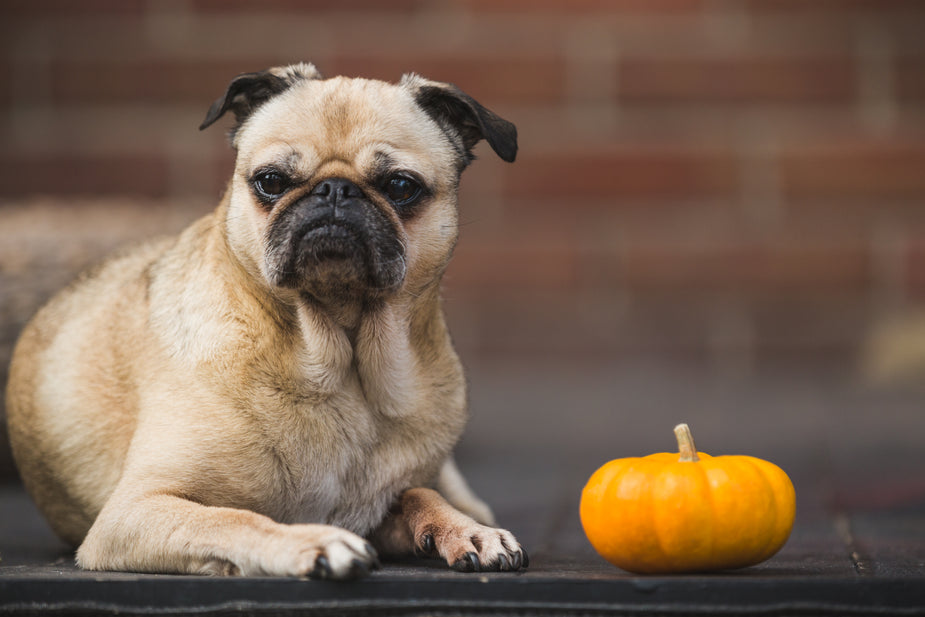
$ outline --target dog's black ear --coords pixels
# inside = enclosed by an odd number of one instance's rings
[[[414,75],[406,75],[401,82],[407,86],[413,88],[416,101],[441,127],[453,140],[459,140],[463,149],[465,165],[473,159],[472,149],[481,139],[485,139],[499,157],[508,162],[514,162],[517,152],[517,131],[515,125],[493,113],[454,85],[428,81]]]
[[[212,104],[199,128],[202,130],[213,124],[227,112],[233,111],[236,121],[232,137],[248,117],[261,105],[271,98],[286,90],[296,82],[306,79],[320,79],[320,75],[312,64],[302,64],[274,68],[259,72],[240,74],[232,80],[223,96],[219,98]]]

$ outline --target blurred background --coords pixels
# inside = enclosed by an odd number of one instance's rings
[[[548,464],[560,451],[580,451],[591,460],[670,448],[673,423],[688,420],[707,451],[791,452],[801,461],[854,443],[919,461],[925,426],[918,383],[925,367],[925,2],[915,0],[268,0],[256,3],[233,0],[4,0],[0,5],[0,383],[17,333],[36,308],[79,270],[121,244],[180,228],[215,206],[234,162],[222,126],[197,131],[208,107],[235,74],[306,59],[327,75],[344,74],[394,80],[411,71],[454,84],[519,127],[520,153],[513,166],[502,162],[482,143],[479,160],[464,173],[460,198],[461,240],[444,284],[452,331],[471,378],[473,422],[461,454],[476,466],[484,453],[531,449]],[[0,466],[10,475],[8,451],[1,447]]]

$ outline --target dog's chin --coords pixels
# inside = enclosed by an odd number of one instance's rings
[[[293,242],[282,265],[268,268],[268,279],[276,286],[297,291],[303,296],[330,303],[341,303],[384,297],[399,290],[404,278],[404,261],[397,244],[384,247],[370,245],[362,233],[339,223],[325,223],[309,229],[300,239]]]

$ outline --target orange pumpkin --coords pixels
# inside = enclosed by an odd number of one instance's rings
[[[756,564],[770,557],[784,545],[792,528],[795,512],[795,495],[793,485],[785,472],[772,463],[749,456],[711,456],[696,452],[688,425],[682,424],[675,428],[680,454],[660,453],[644,457],[618,459],[605,464],[592,475],[582,493],[580,508],[581,521],[588,539],[600,555],[620,568],[637,573],[675,573],[737,568]]]

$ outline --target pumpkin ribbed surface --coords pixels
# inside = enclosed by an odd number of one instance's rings
[[[591,476],[582,494],[580,511],[582,524],[589,541],[603,557],[618,567],[637,573],[691,572],[735,568],[756,564],[770,557],[784,545],[791,531],[795,513],[794,487],[785,472],[772,463],[750,456],[712,456],[694,451],[692,439],[689,444],[692,455],[660,453],[644,457],[618,459],[605,464]]]

